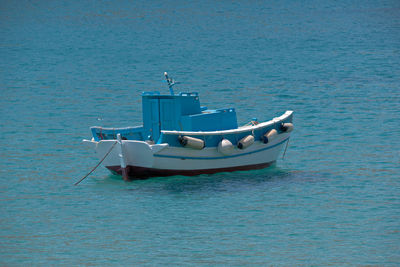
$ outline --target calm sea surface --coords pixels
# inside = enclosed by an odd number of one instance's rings
[[[268,265],[399,266],[400,260],[400,1],[388,1],[204,1],[0,1],[0,266],[46,265],[208,265]],[[90,138],[89,127],[94,125],[115,127],[141,125],[141,91],[150,90],[169,92],[162,75],[164,70],[183,83],[175,88],[179,91],[199,91],[202,104],[212,108],[236,107],[240,125],[253,119],[267,120],[288,110],[295,110],[295,127],[285,159],[267,170],[187,177],[158,178],[125,183],[102,167],[77,187],[72,185],[99,162],[93,152],[81,144],[82,138]]]

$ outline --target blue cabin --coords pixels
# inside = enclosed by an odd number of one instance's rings
[[[236,113],[233,108],[227,109],[209,110],[205,107],[201,107],[200,104],[198,93],[180,93],[177,95],[160,95],[158,92],[142,93],[143,119],[143,124],[145,136],[150,140],[157,141],[161,130],[196,131],[212,131],[234,129],[238,127],[237,122]]]
[[[136,127],[120,128],[116,129],[112,128],[93,127],[91,128],[95,141],[111,139],[116,139],[116,134],[120,133],[124,140],[137,140],[144,141],[149,140],[157,143],[160,137],[161,130],[192,131],[218,131],[238,128],[236,113],[234,108],[210,110],[205,107],[201,107],[199,97],[197,92],[166,95],[162,95],[157,91],[147,92],[142,93],[142,102],[143,126]]]

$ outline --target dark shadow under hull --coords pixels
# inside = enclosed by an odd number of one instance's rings
[[[273,164],[274,162],[250,165],[230,167],[226,168],[203,169],[195,170],[179,170],[161,169],[149,168],[127,165],[127,173],[130,179],[134,180],[137,179],[146,179],[152,177],[162,177],[179,175],[186,176],[194,176],[204,174],[212,174],[222,172],[228,172],[241,171],[261,169],[265,168]],[[114,173],[119,174],[117,175],[122,175],[122,170],[120,166],[107,166],[108,169]]]

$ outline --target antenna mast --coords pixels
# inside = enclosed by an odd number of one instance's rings
[[[173,87],[174,85],[179,83],[180,82],[175,82],[173,79],[168,77],[168,73],[166,72],[164,72],[164,75],[168,84],[168,85],[170,92],[171,95],[174,95]]]

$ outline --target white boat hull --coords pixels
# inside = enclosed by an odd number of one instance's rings
[[[128,176],[131,178],[145,178],[157,176],[185,175],[189,176],[241,170],[261,169],[267,167],[276,161],[282,151],[286,143],[289,139],[290,133],[283,133],[267,144],[257,141],[249,147],[245,149],[241,149],[235,148],[231,155],[224,155],[218,151],[217,147],[206,147],[202,150],[180,147],[172,147],[167,144],[157,144],[151,145],[143,141],[125,140],[122,141],[122,155],[127,167]],[[108,156],[107,156],[102,164],[112,171],[119,174],[122,174],[120,153],[118,149],[113,148]],[[84,142],[94,147],[99,158],[103,158],[106,153],[110,150],[116,140],[103,140],[98,142],[94,141],[84,140]]]

